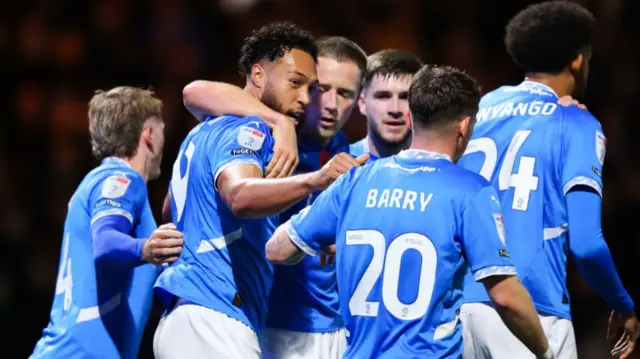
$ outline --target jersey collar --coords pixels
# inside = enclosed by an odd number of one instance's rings
[[[538,82],[528,80],[526,77],[525,79],[522,83],[518,85],[519,87],[530,88],[535,88],[549,93],[555,96],[555,97],[559,97],[555,91],[549,86]]]
[[[117,164],[121,166],[131,168],[130,164],[128,162],[121,158],[113,156],[111,156],[104,159],[103,159],[101,163],[104,164]]]
[[[450,162],[452,161],[450,157],[446,154],[438,153],[424,150],[414,149],[407,149],[409,150],[404,150],[399,153],[398,157],[402,158],[411,159],[419,159],[440,160],[446,160]]]

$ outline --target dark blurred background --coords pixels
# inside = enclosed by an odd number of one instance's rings
[[[369,53],[385,48],[400,48],[416,52],[426,63],[447,64],[467,70],[488,92],[502,84],[517,84],[523,77],[503,49],[504,26],[510,17],[532,1],[464,0],[101,0],[84,1],[56,0],[22,0],[0,4],[0,196],[2,225],[0,231],[0,335],[4,358],[27,358],[48,320],[58,265],[62,227],[69,198],[87,171],[98,164],[91,157],[88,135],[87,104],[94,91],[119,85],[152,86],[164,102],[167,140],[162,178],[150,184],[150,199],[159,221],[162,202],[179,144],[195,122],[182,106],[181,89],[193,79],[212,79],[242,84],[242,79],[236,73],[236,61],[243,38],[255,28],[275,20],[292,20],[317,35],[344,35],[359,43]],[[601,121],[609,141],[605,171],[604,232],[623,280],[636,302],[640,301],[640,287],[636,279],[640,250],[636,222],[640,194],[638,156],[635,143],[638,126],[634,114],[638,112],[640,1],[626,0],[580,1],[595,13],[598,23],[589,89],[585,104]],[[604,340],[608,307],[585,283],[571,263],[570,272],[575,328],[581,358],[606,358],[612,345]],[[160,312],[154,309],[139,357],[152,358],[151,341]],[[365,135],[365,120],[357,113],[345,129],[353,141]]]

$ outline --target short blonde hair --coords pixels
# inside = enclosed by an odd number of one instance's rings
[[[120,86],[107,91],[97,90],[89,103],[88,115],[89,121],[89,128],[93,155],[99,160],[109,156],[126,157],[131,157],[135,155],[144,124],[149,118],[155,118],[161,122],[162,101],[154,96],[153,91],[129,86]]]

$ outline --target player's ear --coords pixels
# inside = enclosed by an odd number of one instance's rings
[[[582,67],[584,59],[584,55],[580,53],[576,57],[570,64],[569,66],[571,71],[571,73],[575,73],[579,72]]]
[[[412,123],[412,119],[410,111],[405,114],[405,118],[404,118],[407,126],[411,131],[413,128]]]
[[[473,120],[471,116],[464,116],[459,120],[458,124],[458,128],[460,135],[464,138],[470,137],[473,130]]]
[[[259,88],[263,88],[266,81],[266,74],[264,68],[259,64],[255,64],[253,65],[252,65],[250,77],[251,81],[255,87]]]
[[[366,107],[364,97],[364,90],[362,90],[358,98],[358,105],[360,113],[364,116],[366,116]]]

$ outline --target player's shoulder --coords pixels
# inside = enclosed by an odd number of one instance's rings
[[[349,154],[354,157],[357,157],[365,153],[369,153],[368,145],[368,141],[366,136],[365,138],[364,138],[349,145]]]
[[[574,105],[567,106],[563,106],[559,105],[558,107],[559,111],[562,116],[563,124],[567,129],[575,130],[586,129],[590,130],[594,128],[598,129],[602,128],[601,124],[597,118],[592,114],[588,110],[582,109]]]
[[[95,189],[100,189],[101,196],[107,198],[117,198],[122,196],[126,193],[132,193],[137,194],[146,193],[146,182],[140,173],[129,167],[119,166],[107,163],[104,163],[95,168],[86,175],[80,186],[80,187],[89,192],[94,192]]]
[[[446,166],[443,170],[448,174],[447,181],[458,189],[468,193],[476,193],[487,187],[491,187],[491,183],[479,174],[463,167],[452,163],[450,166]]]

